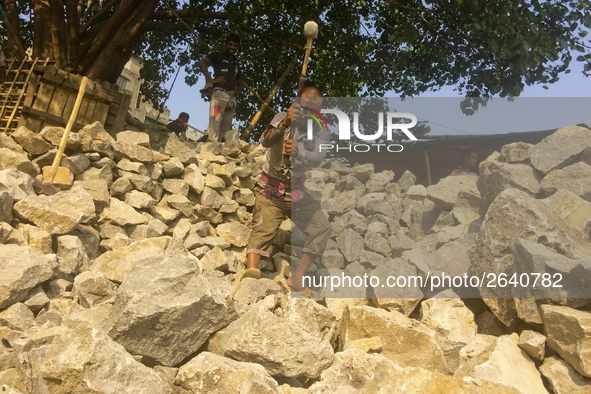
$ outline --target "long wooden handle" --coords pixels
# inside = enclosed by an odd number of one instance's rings
[[[314,37],[307,37],[307,43],[305,49],[306,47],[305,57],[303,65],[301,74],[299,79],[298,88],[298,96],[300,95],[304,87],[307,78],[306,77],[308,63],[310,54],[312,47],[312,43],[314,39]]]
[[[57,153],[52,166],[49,178],[49,182],[53,182],[55,177],[64,152],[71,129],[78,115],[79,110],[84,94],[88,80],[87,76],[83,76],[78,93],[76,100],[64,133]]]
[[[302,75],[306,75],[309,58],[312,47],[312,43],[314,39],[314,37],[307,37],[307,43],[305,49],[306,47],[305,57],[302,70]]]

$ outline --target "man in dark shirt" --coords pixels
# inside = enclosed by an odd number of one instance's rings
[[[239,37],[235,34],[231,34],[226,37],[225,45],[226,49],[223,53],[218,52],[214,52],[199,61],[199,66],[207,81],[213,83],[213,92],[211,98],[209,119],[209,123],[207,131],[209,141],[221,141],[224,137],[226,132],[232,128],[232,121],[236,105],[236,97],[241,91],[243,87],[243,83],[240,68],[237,62],[236,55],[240,46],[240,42]],[[208,70],[209,65],[213,67],[215,78],[212,78]]]

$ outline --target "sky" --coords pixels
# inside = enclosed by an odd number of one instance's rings
[[[512,104],[501,98],[494,98],[486,107],[481,109],[474,116],[464,116],[459,109],[459,103],[462,99],[452,87],[446,87],[440,91],[425,93],[412,100],[406,100],[403,104],[396,100],[396,111],[412,112],[419,120],[430,121],[431,135],[454,135],[491,134],[552,129],[582,123],[589,125],[591,121],[591,77],[586,77],[582,74],[583,64],[573,59],[570,66],[571,73],[561,75],[558,82],[548,85],[549,89],[544,89],[541,84],[525,88],[521,95]],[[202,100],[199,90],[205,85],[203,76],[196,85],[190,87],[184,82],[185,74],[182,68],[166,105],[171,111],[171,119],[175,119],[181,111],[190,114],[190,124],[200,130],[206,130],[208,122],[209,102]],[[396,97],[393,92],[384,97]],[[170,80],[166,88],[170,88]]]

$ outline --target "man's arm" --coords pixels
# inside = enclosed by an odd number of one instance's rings
[[[309,151],[303,148],[297,149],[297,154],[296,158],[307,166],[310,167],[315,167],[321,164],[324,159],[326,155],[326,151],[320,151],[320,145],[330,143],[331,138],[331,134],[329,130],[322,130],[315,141],[314,149],[313,151]]]
[[[209,55],[199,61],[199,66],[201,71],[205,77],[207,82],[216,83],[222,83],[224,82],[224,78],[225,77],[221,76],[215,79],[213,78],[212,77],[208,70],[208,68],[212,63],[210,59],[210,55]]]
[[[266,132],[262,135],[261,139],[261,143],[263,147],[269,147],[273,145],[279,141],[283,140],[286,127],[283,123],[283,120],[286,118],[285,113],[279,113],[272,119]]]

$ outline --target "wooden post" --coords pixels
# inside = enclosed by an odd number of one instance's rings
[[[55,177],[65,149],[70,131],[77,117],[79,110],[84,94],[88,80],[87,76],[83,76],[81,81],[80,86],[77,97],[64,133],[57,153],[53,163],[49,177],[49,182],[53,182]]]
[[[423,150],[424,154],[426,168],[427,174],[427,180],[428,186],[432,184],[431,172],[430,169],[430,164],[427,150]]]
[[[247,140],[263,112],[266,109],[279,88],[296,64],[297,59],[295,56],[273,87],[266,99],[261,106],[251,121],[242,137],[243,140]]]

